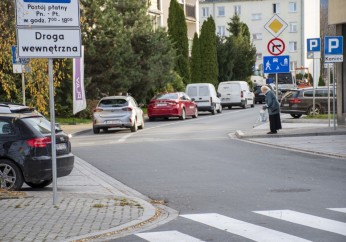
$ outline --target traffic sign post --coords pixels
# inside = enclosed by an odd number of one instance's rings
[[[313,117],[315,114],[315,92],[316,80],[315,80],[318,75],[318,74],[315,73],[315,59],[319,59],[321,55],[321,39],[319,38],[309,38],[311,39],[307,39],[307,58],[309,59],[313,59],[313,82]]]
[[[81,58],[80,14],[78,0],[16,0],[16,14],[17,37],[18,53],[19,58],[25,57],[48,58],[49,87],[51,134],[51,146],[53,191],[53,205],[57,204],[57,172],[56,149],[55,122],[53,68],[53,58]]]
[[[325,36],[324,41],[324,50],[325,60],[324,60],[326,63],[343,62],[343,36]],[[328,111],[329,127],[330,125],[330,67],[328,64]],[[334,78],[333,85],[333,111],[334,125],[334,129],[336,129],[335,104],[336,105],[335,95],[336,89],[335,80]]]

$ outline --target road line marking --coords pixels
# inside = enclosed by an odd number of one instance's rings
[[[255,214],[256,213],[290,222],[322,230],[339,234],[344,235],[346,236],[346,223],[341,222],[307,214],[297,212],[290,210],[273,210],[269,211],[255,211]]]
[[[183,242],[203,242],[203,241],[185,234],[181,233],[177,231],[164,231],[160,232],[157,232],[141,233],[135,235],[137,236],[151,242],[178,242],[176,241]]]
[[[346,208],[327,208],[327,209],[339,212],[346,213]]]
[[[219,214],[213,213],[207,214],[199,214],[179,215],[188,219],[202,223],[221,230],[244,237],[255,241],[268,242],[275,242],[279,241],[284,242],[284,241],[291,242],[305,242],[310,241],[292,235],[277,231],[273,230],[260,226],[227,217]]]

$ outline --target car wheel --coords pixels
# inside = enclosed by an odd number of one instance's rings
[[[141,129],[144,129],[144,117],[142,117],[142,122],[140,126],[137,128]]]
[[[192,114],[192,118],[197,118],[198,116],[198,110],[196,106],[195,111],[193,116]]]
[[[98,128],[93,127],[93,133],[95,134],[99,134],[100,133],[100,129]]]
[[[136,120],[134,120],[134,123],[132,127],[130,128],[131,132],[137,132],[138,127],[137,126]]]
[[[182,113],[180,117],[178,118],[181,120],[185,120],[186,118],[186,112],[184,108],[182,109]]]
[[[294,118],[299,118],[303,115],[300,114],[289,114]]]
[[[220,103],[219,109],[217,111],[218,113],[222,113],[222,105]]]
[[[19,167],[13,162],[9,160],[5,159],[1,159],[0,162],[0,187],[1,189],[10,190],[20,190],[22,186],[24,181],[22,173]]]
[[[255,103],[251,104],[251,108],[254,108],[255,104],[253,104]]]
[[[217,114],[216,113],[216,108],[214,104],[211,111],[212,116],[213,115]]]
[[[321,108],[320,107],[316,105],[315,107],[315,111],[312,106],[308,109],[308,115],[315,115],[313,114],[317,115],[321,113]]]
[[[33,188],[43,188],[51,184],[52,183],[52,179],[48,180],[43,180],[35,182],[25,182],[27,185]]]
[[[245,102],[243,106],[241,107],[244,109],[248,108],[247,107],[247,100],[245,100]]]

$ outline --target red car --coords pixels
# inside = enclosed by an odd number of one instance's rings
[[[150,102],[148,106],[147,111],[148,116],[151,121],[157,118],[161,118],[178,117],[183,120],[188,116],[192,116],[192,118],[198,118],[198,111],[196,103],[186,94],[182,92],[172,92],[170,93],[163,93],[159,94],[153,98]]]

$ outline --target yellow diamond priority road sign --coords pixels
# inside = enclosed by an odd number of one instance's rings
[[[274,37],[278,37],[285,29],[288,25],[285,21],[281,19],[278,15],[274,15],[267,23],[264,27],[265,27],[265,29],[269,31]]]

